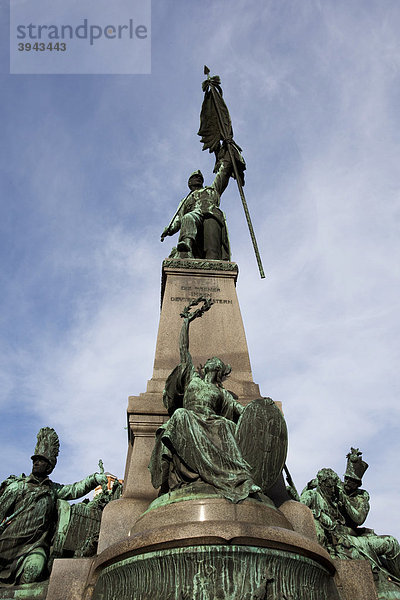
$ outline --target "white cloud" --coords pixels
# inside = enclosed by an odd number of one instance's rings
[[[4,287],[3,302],[11,323],[3,321],[2,404],[7,416],[7,439],[0,442],[8,458],[2,472],[22,471],[23,449],[33,448],[37,426],[52,424],[60,434],[63,449],[54,479],[73,480],[94,469],[101,456],[108,470],[123,474],[126,447],[125,414],[127,395],[142,393],[151,374],[158,320],[160,265],[175,239],[159,244],[158,237],[185,191],[187,175],[199,166],[209,181],[213,160],[196,139],[203,61],[221,76],[237,137],[248,163],[246,192],[268,279],[260,281],[234,182],[224,196],[233,254],[240,267],[238,290],[255,377],[263,393],[282,401],[290,432],[290,468],[300,489],[324,465],[344,473],[345,456],[351,445],[360,446],[370,467],[364,481],[372,497],[370,527],[400,536],[400,525],[395,508],[400,492],[394,477],[399,450],[398,366],[399,310],[399,277],[398,74],[400,51],[396,5],[332,3],[263,3],[252,1],[243,8],[226,2],[201,5],[170,2],[153,11],[153,76],[140,78],[45,78],[7,79],[9,161],[4,172],[20,187],[7,189],[22,210],[16,227],[6,229],[8,246],[21,248],[21,256],[9,257],[12,272]],[[30,104],[21,97],[21,90],[32,99]],[[20,421],[11,411],[20,406]]]

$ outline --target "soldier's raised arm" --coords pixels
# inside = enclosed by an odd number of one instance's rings
[[[217,173],[211,186],[216,190],[219,195],[222,195],[228,185],[231,176],[233,171],[232,164],[229,153],[225,145],[222,145],[218,153],[216,153],[216,164],[214,169],[214,173]]]

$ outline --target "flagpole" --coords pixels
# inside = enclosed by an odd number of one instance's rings
[[[236,180],[239,192],[244,210],[248,226],[251,239],[256,257],[257,262],[261,278],[265,278],[263,267],[251,219],[239,174],[235,158],[231,148],[230,141],[222,120],[218,104],[215,99],[215,94],[216,92],[213,85],[209,85],[211,92],[219,123],[220,132],[224,140],[227,144],[228,150]],[[210,70],[205,65],[204,70],[204,74],[206,74],[208,79],[210,79]]]

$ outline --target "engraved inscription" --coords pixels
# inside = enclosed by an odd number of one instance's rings
[[[211,298],[213,294],[217,293],[221,291],[219,287],[215,286],[199,286],[195,285],[193,286],[181,285],[181,289],[183,293],[184,291],[187,297],[185,299],[191,300],[199,296],[203,296]]]
[[[236,263],[226,261],[210,260],[211,261],[196,259],[165,259],[163,262],[163,267],[177,268],[182,269],[195,269],[225,271],[230,271],[238,273],[238,268]]]
[[[170,299],[172,301],[184,302],[191,301],[195,298],[202,296],[212,298],[213,302],[217,304],[233,304],[233,300],[217,298],[214,295],[222,290],[217,286],[181,285],[180,289],[184,295],[180,296],[171,296]]]
[[[186,302],[189,301],[189,302],[193,300],[193,295],[191,297],[187,296],[171,296],[170,299],[172,301]],[[232,300],[226,299],[212,298],[213,302],[216,304],[233,304]],[[209,297],[211,297],[211,294],[208,294]],[[195,294],[194,294],[195,297],[197,295]]]

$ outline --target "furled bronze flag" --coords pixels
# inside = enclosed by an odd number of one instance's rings
[[[198,133],[203,144],[203,150],[208,149],[210,153],[214,152],[218,158],[218,153],[221,147],[221,142],[226,145],[232,162],[233,170],[233,177],[236,179],[246,218],[258,265],[261,278],[265,277],[260,255],[251,220],[243,190],[244,182],[244,171],[246,167],[245,162],[241,154],[241,149],[233,139],[233,130],[231,120],[228,109],[224,100],[219,76],[209,77],[210,70],[205,65],[204,72],[207,76],[207,80],[203,81],[202,88],[205,94],[200,115],[200,127]]]

